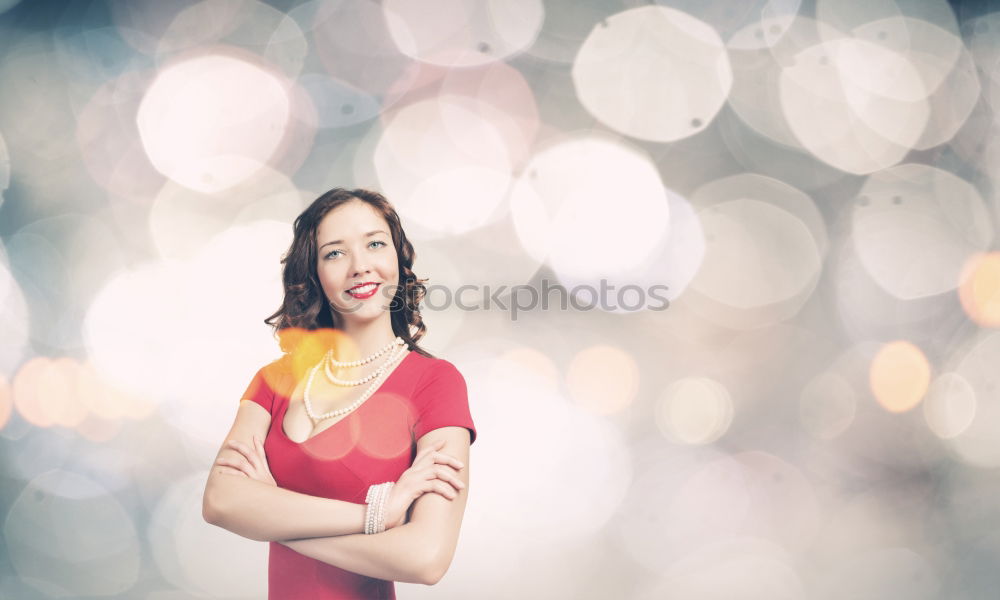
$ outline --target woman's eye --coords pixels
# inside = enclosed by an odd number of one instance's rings
[[[327,259],[333,258],[335,253],[339,253],[343,251],[337,250],[333,250],[324,256]],[[370,248],[372,244],[379,244],[382,246],[388,246],[385,242],[378,240],[373,240],[369,245]]]

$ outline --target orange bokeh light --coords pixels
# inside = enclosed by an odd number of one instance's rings
[[[31,359],[20,367],[9,386],[0,380],[0,429],[8,420],[11,406],[26,421],[36,427],[60,426],[75,430],[92,441],[106,441],[121,431],[123,419],[139,420],[147,417],[156,409],[153,402],[122,391],[103,379],[89,363],[82,363],[71,357],[52,358],[43,356]]]
[[[912,343],[904,340],[899,340],[883,345],[872,361],[869,373],[870,387],[878,403],[890,412],[897,413],[908,411],[917,405],[927,393],[931,377],[930,365],[924,353]]]
[[[971,320],[984,327],[1000,327],[1000,252],[990,252],[988,253],[977,253],[968,260],[962,274],[958,290],[961,303],[964,310]]]
[[[11,385],[4,376],[0,373],[0,429],[3,429],[9,421],[12,411],[12,392]]]
[[[639,375],[637,366],[630,355],[617,347],[606,345],[596,345],[580,351],[571,361],[566,377],[567,385],[571,395],[577,404],[595,414],[604,415],[619,413],[632,403],[638,388]]]
[[[13,405],[21,416],[29,423],[37,427],[49,427],[55,424],[53,412],[48,409],[45,397],[41,392],[41,383],[47,376],[52,360],[46,357],[37,357],[31,359],[22,365],[14,377],[12,387]]]

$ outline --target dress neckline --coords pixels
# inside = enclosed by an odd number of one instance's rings
[[[352,416],[361,410],[382,391],[382,390],[405,365],[412,355],[417,353],[410,350],[392,370],[373,393],[356,409],[331,425],[300,442],[294,440],[286,433],[284,425],[286,414],[297,386],[293,387],[292,391],[290,396],[285,404],[285,408],[281,413],[278,428],[283,438],[295,445],[301,446],[306,444],[327,432],[336,428],[342,423],[349,420]]]

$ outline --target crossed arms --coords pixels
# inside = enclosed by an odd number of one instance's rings
[[[455,551],[468,494],[470,434],[464,427],[450,426],[432,430],[417,440],[417,453],[441,439],[445,444],[439,451],[455,457],[466,466],[456,473],[465,485],[453,500],[436,493],[424,493],[412,503],[410,521],[381,533],[369,535],[363,533],[366,505],[306,495],[253,479],[232,474],[230,468],[213,463],[203,498],[203,517],[207,522],[253,540],[279,542],[301,554],[348,571],[379,579],[433,585],[441,579],[450,565]],[[236,421],[226,439],[240,441],[250,447],[254,436],[263,439],[270,425],[271,415],[257,403],[247,400],[241,402]],[[238,457],[240,453],[224,445],[218,456]]]

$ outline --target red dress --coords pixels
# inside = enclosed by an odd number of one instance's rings
[[[243,396],[262,405],[273,416],[264,446],[270,470],[278,486],[305,494],[364,504],[369,485],[398,479],[411,464],[416,454],[416,441],[429,431],[445,426],[462,426],[468,428],[472,442],[477,436],[469,409],[465,379],[448,360],[432,358],[410,351],[369,398],[347,416],[300,444],[288,438],[282,425],[296,381],[291,371],[289,355],[264,366],[255,374]],[[303,599],[331,600],[364,599],[395,599],[394,582],[353,573],[300,554],[277,542],[270,542],[268,569],[268,600]]]

